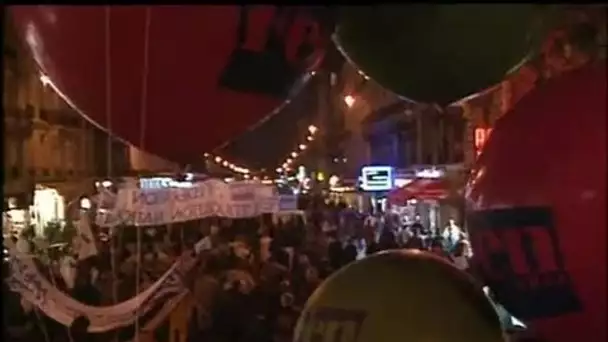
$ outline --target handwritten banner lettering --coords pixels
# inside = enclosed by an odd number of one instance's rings
[[[5,244],[11,255],[10,264],[11,274],[7,282],[11,290],[20,294],[22,298],[36,306],[47,315],[65,326],[70,326],[73,320],[81,316],[86,316],[90,322],[89,332],[103,332],[130,325],[140,316],[148,312],[163,299],[177,295],[185,290],[182,280],[183,276],[193,268],[195,257],[185,254],[158,280],[150,287],[133,298],[113,306],[97,307],[86,305],[75,300],[51,284],[38,270],[31,256],[19,252],[12,243],[5,240]]]
[[[191,187],[151,189],[128,188],[120,189],[116,195],[105,194],[99,196],[98,202],[104,202],[104,209],[98,211],[96,218],[96,225],[110,227],[118,225],[135,226],[151,226],[168,224],[200,219],[213,216],[232,218],[239,218],[254,217],[266,213],[275,213],[281,211],[297,209],[297,201],[295,196],[279,196],[272,186],[243,182],[226,183],[216,180],[209,180],[199,183],[193,183]],[[107,199],[113,196],[113,200]],[[111,201],[114,205],[108,205]]]

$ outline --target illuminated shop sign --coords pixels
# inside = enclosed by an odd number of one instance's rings
[[[361,188],[365,191],[387,191],[392,189],[394,185],[394,169],[389,166],[367,166],[362,168],[361,173]]]

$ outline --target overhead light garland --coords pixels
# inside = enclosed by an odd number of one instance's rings
[[[317,133],[318,133],[318,128],[311,124],[308,128],[308,134],[307,134],[304,142],[299,143],[295,149],[289,153],[280,166],[276,168],[276,172],[280,174],[290,171],[292,168],[293,164],[297,159],[308,147],[307,143],[314,141]]]
[[[216,164],[217,165],[227,169],[237,174],[240,174],[244,176],[244,178],[249,179],[251,171],[248,168],[240,166],[225,159],[219,156],[210,154],[211,153],[205,153],[204,155],[207,160]]]

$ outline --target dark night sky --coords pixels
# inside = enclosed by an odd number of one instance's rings
[[[240,136],[220,151],[222,155],[236,163],[254,169],[266,168],[270,170],[278,166],[286,156],[290,152],[304,139],[307,127],[312,121],[316,111],[315,83],[313,79],[306,84],[300,92],[294,96],[290,103],[279,112],[258,126]]]

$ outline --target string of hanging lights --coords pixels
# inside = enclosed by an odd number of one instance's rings
[[[315,140],[316,135],[318,132],[318,128],[311,124],[308,128],[308,133],[305,138],[305,141],[298,144],[296,148],[291,152],[288,155],[283,161],[279,167],[277,167],[276,172],[280,174],[287,172],[291,170],[294,163],[301,154],[308,148],[309,144]]]
[[[225,159],[219,156],[210,154],[211,153],[205,153],[204,155],[207,160],[227,169],[237,174],[243,175],[246,179],[250,177],[251,170],[245,167],[240,166]]]

